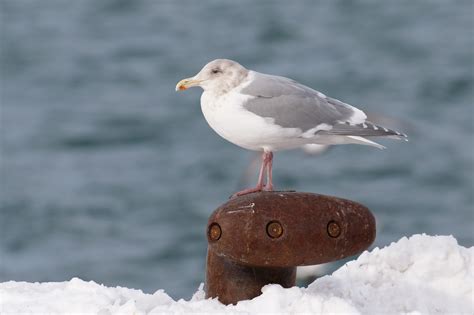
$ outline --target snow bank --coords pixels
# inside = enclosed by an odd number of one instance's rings
[[[456,239],[450,236],[437,236],[415,235],[409,238],[404,238],[383,249],[376,248],[370,252],[365,252],[356,260],[345,265],[331,275],[318,279],[307,288],[296,287],[285,289],[277,285],[268,285],[262,289],[263,294],[255,299],[240,302],[236,305],[226,306],[215,300],[204,300],[204,293],[201,286],[190,301],[174,301],[162,289],[150,295],[137,290],[118,287],[112,288],[75,278],[68,282],[48,283],[4,282],[0,284],[1,314],[32,313],[91,313],[104,315],[117,313],[136,314],[224,313],[245,314],[268,313],[307,313],[394,314],[473,314],[473,261],[474,247],[466,248],[458,245]]]

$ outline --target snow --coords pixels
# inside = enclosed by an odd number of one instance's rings
[[[296,287],[285,289],[277,285],[267,285],[262,290],[264,294],[251,300],[242,301],[235,305],[226,306],[214,299],[205,299],[202,285],[189,301],[181,300],[175,301],[161,289],[153,294],[146,294],[139,290],[118,287],[114,288],[105,287],[92,281],[86,282],[77,278],[65,282],[33,283],[8,281],[0,284],[0,308],[1,314],[79,313],[84,314],[159,314],[206,313],[251,314],[263,313],[352,314],[474,314],[473,299],[473,261],[474,247],[466,248],[458,245],[456,239],[451,236],[437,236],[415,235],[409,238],[405,237],[383,249],[376,248],[370,252],[365,252],[356,260],[348,263],[330,275],[318,279],[306,288]]]

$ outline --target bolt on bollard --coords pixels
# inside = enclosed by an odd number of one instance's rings
[[[206,282],[206,297],[217,297],[223,304],[234,304],[241,300],[250,299],[261,294],[261,288],[268,284],[279,284],[286,288],[295,286],[297,266],[320,264],[337,260],[360,253],[371,245],[375,238],[375,220],[368,208],[356,202],[335,197],[310,193],[290,192],[259,192],[232,199],[215,210],[209,219],[207,228],[208,244]]]

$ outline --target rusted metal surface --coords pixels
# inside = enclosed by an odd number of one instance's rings
[[[295,266],[319,264],[336,260],[359,253],[368,247],[375,240],[375,218],[365,206],[349,200],[328,196],[309,193],[287,192],[260,192],[239,197],[231,200],[217,209],[209,218],[207,235],[209,240],[206,282],[206,296],[217,297],[224,303],[235,303],[240,300],[252,298],[260,294],[260,288],[267,283],[277,283],[289,288],[295,284]]]
[[[219,301],[225,304],[234,304],[241,300],[251,299],[261,294],[261,288],[270,283],[279,284],[286,288],[294,286],[296,277],[296,267],[276,268],[269,267],[247,266],[238,263],[219,255],[208,248],[207,259],[206,290],[206,297],[218,297]]]

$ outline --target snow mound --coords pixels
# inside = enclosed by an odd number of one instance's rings
[[[466,248],[458,245],[456,239],[451,236],[437,236],[415,235],[409,238],[405,237],[383,249],[376,248],[370,252],[365,252],[356,260],[346,264],[331,275],[318,279],[307,288],[296,287],[285,289],[278,285],[264,286],[262,295],[251,300],[242,301],[235,305],[226,306],[214,299],[205,300],[202,285],[189,301],[181,300],[175,301],[162,290],[149,295],[137,290],[119,287],[109,288],[91,281],[87,282],[75,278],[67,282],[46,283],[6,282],[0,284],[0,310],[2,314],[75,313],[90,313],[103,315],[120,313],[133,314],[227,313],[232,314],[291,313],[329,314],[333,313],[356,314],[474,314],[473,299],[473,262],[474,247]]]

